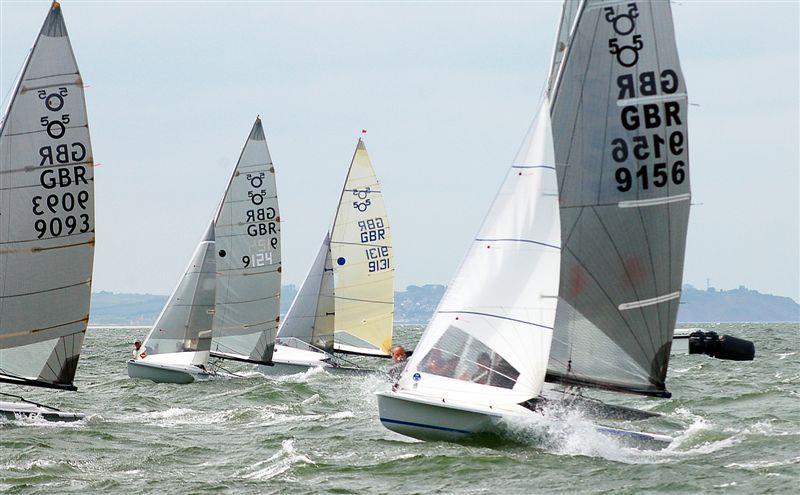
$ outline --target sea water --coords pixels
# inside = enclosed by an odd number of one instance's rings
[[[1,390],[88,415],[77,423],[50,423],[37,419],[0,422],[0,491],[7,493],[359,493],[637,493],[644,492],[795,493],[800,482],[800,329],[796,323],[696,325],[755,341],[757,352],[755,362],[718,361],[704,356],[672,355],[668,379],[671,400],[603,394],[605,400],[661,413],[662,417],[624,426],[671,434],[677,439],[666,449],[658,451],[634,448],[594,432],[580,412],[560,411],[527,423],[509,425],[506,438],[483,445],[421,442],[394,433],[380,426],[374,392],[388,386],[385,377],[339,376],[316,370],[284,377],[266,378],[244,363],[229,366],[246,378],[179,385],[128,379],[125,365],[135,338],[142,338],[147,331],[128,328],[90,328],[76,378],[77,393],[31,390],[2,384]],[[406,326],[397,328],[397,341],[414,345],[422,327]]]

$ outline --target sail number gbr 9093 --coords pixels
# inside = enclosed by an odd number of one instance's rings
[[[31,200],[31,210],[35,218],[33,226],[38,239],[88,233],[92,228],[89,212],[90,204],[90,192],[81,186],[89,186],[86,167],[80,163],[87,160],[87,147],[79,141],[67,144],[61,143],[44,145],[39,148],[39,167],[45,167],[39,174],[39,184],[44,190],[42,194],[33,196]],[[70,93],[67,87],[58,87],[50,90],[40,89],[36,94],[47,113],[39,118],[39,122],[50,140],[56,142],[65,136],[71,115],[63,110]]]
[[[604,9],[605,20],[612,25],[614,32],[608,41],[609,51],[623,71],[615,80],[618,91],[616,106],[621,107],[620,123],[630,136],[622,137],[612,137],[609,144],[611,157],[617,165],[614,174],[617,191],[626,192],[632,189],[645,190],[664,187],[670,184],[680,185],[686,178],[686,168],[684,160],[680,159],[686,149],[686,141],[681,112],[681,101],[686,95],[679,93],[681,83],[676,70],[644,71],[638,70],[639,52],[646,46],[641,34],[635,34],[639,10],[635,2],[614,7],[610,6]],[[634,166],[629,165],[630,159],[639,162]],[[634,73],[623,73],[629,69]]]

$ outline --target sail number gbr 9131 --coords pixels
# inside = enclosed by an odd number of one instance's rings
[[[88,189],[87,169],[84,163],[88,158],[86,145],[79,141],[68,143],[57,142],[65,136],[71,117],[64,107],[70,96],[68,87],[56,87],[49,89],[39,89],[36,94],[46,113],[38,119],[51,143],[39,147],[39,166],[43,167],[39,174],[39,185],[45,190],[40,194],[34,195],[31,200],[31,210],[34,216],[34,228],[38,239],[59,237],[85,233],[92,230],[90,211],[90,193]]]
[[[643,34],[634,34],[639,13],[638,5],[633,2],[604,8],[604,18],[613,28],[613,33],[608,41],[609,51],[622,71],[616,78],[617,99],[616,104],[620,109],[620,122],[627,135],[614,137],[610,141],[610,156],[616,164],[614,175],[617,190],[621,191],[658,189],[670,184],[680,185],[686,178],[685,160],[680,159],[686,149],[682,112],[682,104],[686,93],[680,92],[681,84],[677,71],[668,68],[658,71],[643,71],[638,68],[640,52],[648,41],[642,39]]]
[[[360,243],[365,244],[376,243],[381,241],[385,242],[386,236],[385,224],[383,218],[379,217],[358,221],[358,225],[360,233]],[[390,269],[389,247],[385,245],[373,245],[366,247],[365,252],[367,263],[369,273]]]

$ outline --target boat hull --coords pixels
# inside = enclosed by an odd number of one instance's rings
[[[36,418],[40,417],[48,421],[57,422],[72,422],[84,419],[85,415],[82,413],[69,412],[51,409],[32,404],[26,403],[10,402],[0,401],[0,416],[10,420],[14,420],[22,418]]]
[[[422,440],[435,441],[458,441],[492,431],[495,427],[496,422],[502,416],[493,416],[484,412],[470,411],[465,409],[454,407],[444,403],[438,404],[411,399],[389,392],[377,394],[378,398],[379,414],[381,422],[386,428],[403,435]]]
[[[483,435],[503,436],[506,431],[505,421],[524,420],[532,417],[537,413],[520,407],[513,411],[503,411],[485,407],[462,404],[439,402],[432,398],[394,392],[377,392],[380,420],[386,428],[398,433],[422,440],[464,441]],[[602,434],[622,440],[626,443],[649,448],[664,448],[673,440],[670,436],[626,430],[595,424],[595,429]]]
[[[158,383],[164,383],[185,384],[219,378],[226,378],[233,375],[222,375],[218,373],[213,373],[205,372],[195,366],[190,366],[168,365],[157,363],[150,363],[132,359],[127,362],[128,377],[132,378],[145,379]]]

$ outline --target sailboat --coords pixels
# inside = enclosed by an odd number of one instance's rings
[[[89,133],[83,83],[74,55],[59,3],[54,1],[19,76],[0,124],[0,380],[2,395],[20,397],[10,392],[7,384],[75,391],[74,379],[88,322],[95,243],[93,158]],[[8,417],[39,415],[48,420],[69,421],[82,418],[83,414],[63,411],[22,399],[23,402],[0,402],[0,415]]]
[[[265,374],[289,374],[307,370],[312,367],[321,367],[333,372],[361,372],[365,371],[345,356],[351,355],[388,358],[392,341],[394,308],[394,270],[389,223],[381,189],[370,160],[363,139],[359,139],[348,172],[330,232],[326,234],[314,261],[279,330],[272,367],[258,367]]]
[[[526,141],[528,159],[517,157],[526,167],[546,165],[538,174],[547,176],[546,188],[521,192],[520,203],[527,195],[559,206],[548,211],[523,204],[509,206],[509,179],[522,180],[512,173],[506,181],[478,236],[394,390],[378,393],[381,422],[389,429],[418,438],[461,438],[496,429],[502,420],[533,417],[553,387],[574,387],[669,398],[665,380],[680,295],[690,198],[687,140],[687,95],[677,56],[670,2],[584,0],[565,2],[542,107],[534,127],[552,131],[552,140]],[[671,437],[597,426],[598,431],[645,442],[669,443]],[[521,251],[522,245],[551,248],[551,257]],[[541,229],[555,222],[559,218],[558,236],[544,237]],[[531,230],[510,221],[524,218]],[[503,268],[507,263],[521,274]]]
[[[157,382],[184,383],[235,376],[210,363],[210,358],[270,365],[280,316],[279,307],[281,271],[280,223],[274,169],[260,118],[256,118],[222,200],[208,228],[199,243],[185,272],[141,347],[128,362],[128,375],[132,378],[145,378]]]

